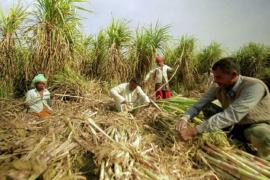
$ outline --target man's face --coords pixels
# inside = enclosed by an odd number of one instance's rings
[[[233,86],[237,79],[238,74],[237,72],[227,73],[222,70],[219,68],[215,69],[217,70],[213,70],[214,80],[214,82],[218,84],[221,87],[225,88],[229,88]]]
[[[43,82],[38,82],[36,85],[36,89],[39,91],[41,91],[45,89],[45,83]]]
[[[156,64],[160,67],[164,65],[164,63],[161,59],[161,61],[157,61]]]
[[[137,88],[137,84],[133,82],[130,82],[129,85],[129,90],[132,91],[136,89]]]

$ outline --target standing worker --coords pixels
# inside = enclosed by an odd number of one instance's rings
[[[150,100],[148,96],[146,95],[138,84],[138,83],[135,79],[131,79],[129,83],[123,83],[111,89],[111,95],[115,101],[117,110],[120,112],[131,110],[135,107],[141,105],[150,103]]]
[[[168,77],[167,73],[168,71],[171,72],[172,70],[172,68],[164,64],[165,59],[164,56],[157,56],[156,59],[156,63],[158,67],[152,70],[147,74],[145,79],[144,82],[146,82],[152,77],[155,81],[155,91],[156,99],[164,99],[169,98],[171,97],[171,93],[168,82]]]
[[[29,90],[26,95],[26,100],[25,102],[29,109],[29,112],[34,113],[32,114],[36,115],[41,118],[44,118],[49,116],[51,111],[52,111],[51,106],[50,93],[46,88],[47,79],[45,78],[43,74],[38,74],[37,77],[36,75],[32,81],[31,87],[32,85],[33,89]]]
[[[184,140],[189,140],[201,133],[213,131],[226,128],[233,126],[231,134],[235,138],[245,143],[251,143],[257,150],[259,156],[268,160],[270,160],[270,94],[268,88],[261,80],[254,78],[242,76],[239,74],[240,70],[239,66],[235,62],[235,58],[223,58],[214,64],[212,68],[215,83],[202,97],[197,103],[190,108],[180,120],[176,126],[176,129]],[[222,109],[205,121],[193,128],[187,126],[188,121],[198,115],[200,111],[215,99],[218,99],[222,106]]]

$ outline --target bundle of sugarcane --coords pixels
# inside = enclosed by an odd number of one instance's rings
[[[160,173],[157,173],[158,168],[154,166],[151,162],[151,158],[146,154],[143,156],[140,149],[144,149],[141,146],[142,137],[136,133],[130,133],[124,129],[111,128],[108,133],[111,138],[115,141],[103,144],[96,148],[96,152],[97,159],[102,161],[101,162],[100,179],[108,179],[113,178],[120,179],[124,178],[125,179],[131,179],[134,177],[141,179],[159,179],[165,176]]]
[[[265,179],[270,178],[270,170],[269,172],[270,163],[260,158],[247,153],[240,150],[236,150],[232,147],[226,134],[222,131],[216,131],[214,132],[204,133],[197,138],[193,143],[197,144],[203,151],[199,153],[206,163],[211,165],[215,172],[221,177],[226,179],[227,178],[231,179],[235,178],[258,179]],[[193,100],[181,97],[178,97],[166,100],[163,100],[159,102],[162,107],[169,112],[176,112],[180,114],[194,102]],[[162,124],[167,124],[167,126],[171,126],[171,122],[170,120]],[[197,122],[201,121],[200,118]],[[222,164],[222,166],[218,165]]]
[[[134,116],[128,113],[118,113],[105,111],[102,104],[98,106],[97,101],[92,101],[64,103],[55,100],[54,109],[54,114],[49,119],[43,120],[36,119],[22,112],[15,114],[7,113],[7,119],[0,121],[0,153],[0,177],[7,178],[27,179],[31,178],[54,179],[84,179],[88,178],[93,179],[96,175],[103,179],[203,179],[204,177],[215,176],[208,170],[194,168],[194,163],[190,157],[190,153],[194,154],[192,145],[179,141],[174,132],[175,118],[164,113],[161,117],[154,118],[155,114],[146,109],[141,116]],[[81,113],[95,106],[95,110],[99,110],[97,114],[91,112],[85,115]],[[84,161],[86,152],[92,154],[87,161]],[[82,166],[86,166],[88,170],[82,170]],[[91,162],[88,161],[92,158]]]
[[[100,179],[181,179],[189,177],[199,177],[212,176],[213,174],[200,170],[196,170],[192,168],[193,164],[189,157],[189,147],[180,142],[178,143],[176,139],[171,126],[167,126],[167,124],[173,124],[173,118],[170,123],[164,116],[164,121],[156,120],[151,120],[153,121],[162,122],[155,126],[153,122],[135,119],[127,114],[122,114],[122,116],[113,113],[109,115],[110,117],[109,122],[106,115],[104,120],[100,122],[101,117],[94,118],[88,120],[93,132],[97,138],[96,146],[92,147],[92,151],[95,155],[96,164],[100,167],[99,176]],[[161,134],[160,132],[159,129],[163,129]]]
[[[227,150],[223,150],[215,146],[210,144],[205,144],[207,145],[202,146],[202,150],[204,150],[199,152],[199,153],[206,163],[217,173],[219,177],[223,177],[223,179],[230,177],[230,179],[248,179],[265,180],[270,178],[270,162],[264,160],[258,157],[256,157],[245,152],[237,149]]]
[[[194,104],[198,101],[197,100],[189,98],[188,98],[181,96],[177,96],[167,99],[165,99],[157,101],[157,102],[162,109],[171,114],[178,115],[184,114],[184,112]],[[195,117],[194,120],[195,123],[199,123],[202,121],[199,119],[203,116],[200,114],[199,115],[200,118]]]
[[[102,130],[102,128],[92,119],[88,119],[90,124],[96,130],[100,132],[100,140],[98,146],[94,147],[94,151],[97,163],[100,165],[100,172],[99,179],[109,179],[113,178],[118,179],[131,179],[135,178],[140,179],[168,179],[168,177],[159,172],[158,167],[154,165],[154,159],[148,155],[148,152],[152,151],[151,146],[148,145],[148,149],[147,150],[143,147],[141,131],[137,125],[132,127],[131,121],[122,120],[126,122],[122,122],[117,125],[110,125],[106,130]],[[126,128],[122,127],[126,126]]]
[[[174,128],[178,118],[177,116],[181,115],[182,114],[189,108],[194,104],[197,102],[193,99],[180,96],[176,96],[171,98],[163,100],[159,100],[158,103],[161,107],[164,110],[170,114],[171,115],[167,115],[162,119],[158,122],[163,124],[163,129],[167,129],[168,130],[169,129],[165,127],[171,127],[171,131]],[[196,143],[200,145],[200,144],[204,144],[206,142],[213,144],[219,147],[230,147],[230,146],[229,142],[225,133],[221,131],[217,131],[215,132],[207,133],[203,133],[203,134],[199,136]],[[193,123],[189,123],[190,126],[193,126],[202,122],[201,118],[194,117]],[[200,114],[199,117],[203,117]]]
[[[173,111],[179,114],[179,113],[183,113],[191,106],[196,103],[196,100],[193,99],[180,96],[176,96],[168,99],[165,99],[157,101],[157,102],[164,110],[169,111]]]
[[[81,175],[77,174],[78,170],[73,164],[77,161],[77,158],[83,155],[84,150],[77,143],[73,141],[73,131],[68,128],[68,124],[77,124],[78,130],[82,131],[81,123],[73,119],[67,118],[67,123],[65,123],[66,116],[61,115],[64,113],[60,112],[61,114],[45,120],[40,120],[24,113],[18,113],[14,119],[5,120],[1,121],[0,128],[0,139],[1,143],[0,152],[0,176],[4,179],[35,179],[40,178],[45,179],[82,179]]]

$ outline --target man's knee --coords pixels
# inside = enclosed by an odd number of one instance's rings
[[[261,123],[259,124],[255,124],[248,128],[244,131],[244,135],[247,140],[250,141],[253,146],[257,149],[258,153],[259,156],[264,157],[270,157],[270,124],[265,123]]]
[[[244,133],[245,137],[249,140],[252,136],[253,137],[257,139],[263,140],[263,139],[267,141],[267,140],[270,141],[270,124],[265,123],[261,123],[259,124],[255,124],[245,130]]]

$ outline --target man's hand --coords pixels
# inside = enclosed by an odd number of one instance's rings
[[[187,128],[189,118],[185,116],[182,116],[179,120],[177,124],[176,125],[176,131],[181,132],[182,129]]]
[[[184,141],[190,140],[195,137],[198,133],[197,129],[195,127],[193,128],[185,128],[181,130],[180,135]]]

